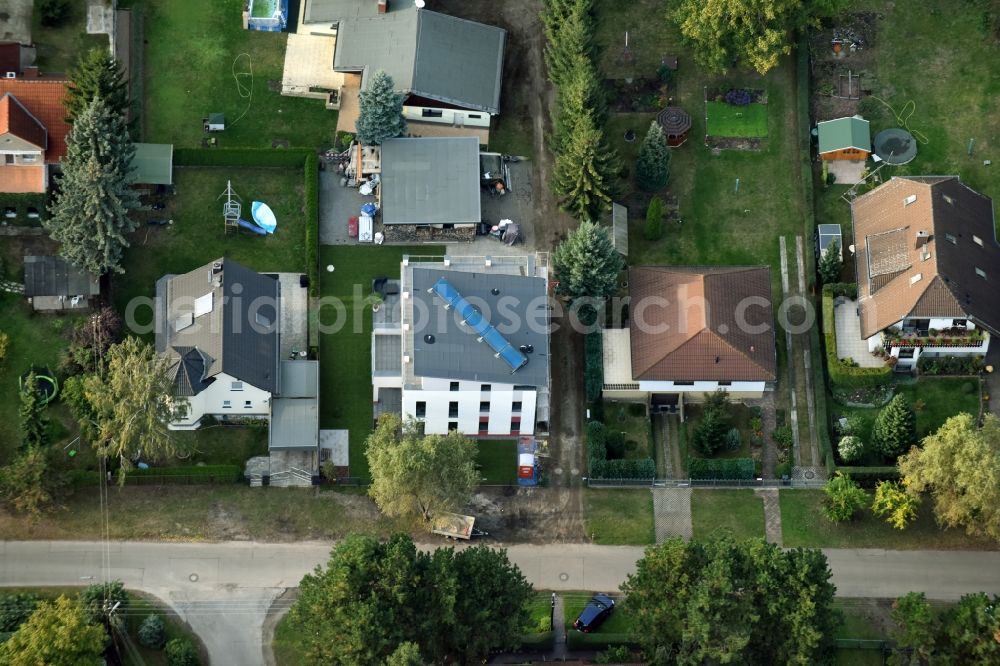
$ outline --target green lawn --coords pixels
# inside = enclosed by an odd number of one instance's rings
[[[482,483],[488,485],[512,485],[517,483],[517,444],[515,440],[493,440],[483,439],[477,440],[478,454],[477,463],[480,468]]]
[[[300,629],[291,620],[290,615],[286,613],[277,624],[274,631],[272,646],[276,666],[296,666],[303,663],[303,654],[302,635]]]
[[[624,432],[625,444],[624,459],[640,459],[654,456],[650,418],[645,414],[645,404],[605,401],[603,408],[603,420],[609,432]]]
[[[413,525],[383,517],[363,495],[364,490],[342,489],[317,492],[313,489],[273,488],[251,488],[238,484],[205,485],[128,486],[120,489],[112,488],[110,496],[110,520],[111,538],[117,540],[215,541],[238,539],[265,541],[334,540],[355,532],[383,536],[395,531],[406,531]],[[84,487],[77,490],[63,502],[63,507],[46,515],[43,521],[33,525],[26,519],[0,508],[0,533],[11,539],[101,539],[103,525],[98,487]]]
[[[19,395],[18,378],[33,365],[57,372],[59,355],[69,342],[65,336],[80,319],[79,315],[36,314],[21,296],[0,292],[0,330],[8,335],[10,340],[6,358],[0,361],[0,449],[0,466],[9,462],[18,447],[21,438],[18,419]],[[56,440],[53,444],[59,443],[72,432],[72,422],[63,410],[56,409],[57,403],[53,403],[53,408],[48,410],[50,416],[59,424],[52,430]]]
[[[202,119],[212,112],[224,112],[228,129],[214,135],[221,146],[271,146],[274,141],[287,141],[290,146],[317,148],[332,144],[337,118],[336,112],[326,110],[321,100],[284,97],[274,90],[280,88],[288,33],[267,33],[243,30],[240,16],[245,0],[148,0],[145,4],[145,139],[154,142],[170,142],[183,147],[199,147],[203,136]],[[252,71],[252,81],[244,74]]]
[[[605,545],[646,545],[655,543],[652,493],[646,488],[626,489],[585,489],[585,518],[587,534],[591,535],[594,543]]]
[[[108,49],[109,41],[107,35],[87,35],[86,27],[87,2],[68,2],[65,20],[56,26],[50,27],[41,25],[41,14],[38,10],[34,12],[32,24],[32,39],[37,50],[37,64],[43,73],[66,73],[75,65],[78,58],[92,48]]]
[[[765,538],[763,500],[748,489],[732,490],[696,489],[692,491],[691,506],[694,538],[699,540],[708,538],[722,531],[729,531],[736,539]]]
[[[564,617],[567,634],[568,645],[571,649],[589,647],[598,648],[606,645],[627,643],[632,622],[632,618],[627,614],[625,607],[625,600],[614,590],[601,591],[615,598],[616,604],[615,610],[606,619],[597,630],[587,634],[576,631],[572,625],[593,595],[589,592],[567,592],[560,595],[564,601]]]
[[[995,550],[999,546],[994,542],[968,536],[960,529],[941,530],[935,522],[930,501],[927,497],[920,507],[917,520],[904,530],[897,530],[867,510],[850,523],[835,524],[825,517],[822,510],[823,492],[819,490],[796,490],[781,490],[780,499],[784,547],[849,548],[878,548],[900,550],[920,549],[935,550]]]
[[[138,641],[138,631],[143,621],[151,614],[159,614],[164,621],[166,641],[185,637],[192,641],[201,654],[202,660],[207,663],[206,652],[198,636],[165,604],[155,597],[141,592],[129,591],[127,612],[121,614],[125,621],[125,629],[136,652],[123,651],[123,666],[164,666],[168,663],[164,651],[146,648]],[[61,595],[73,599],[84,589],[80,587],[9,587],[0,589],[0,597],[7,594],[26,593],[36,594],[44,600],[54,600]]]
[[[751,456],[750,445],[750,436],[751,432],[750,423],[752,416],[750,408],[740,403],[732,403],[729,405],[730,421],[729,428],[736,428],[740,433],[740,447],[735,450],[721,450],[710,456],[706,456],[692,446],[688,447],[688,454],[694,458],[743,458]],[[682,427],[687,430],[688,440],[693,436],[700,421],[702,412],[701,406],[696,404],[685,405],[685,416],[686,420]]]
[[[370,308],[360,301],[370,293],[372,280],[378,276],[399,277],[402,255],[441,255],[442,248],[434,246],[403,247],[397,246],[324,246],[320,248],[321,294],[324,300],[334,299],[343,305],[347,316],[346,322],[335,331],[323,333],[320,338],[321,366],[321,428],[349,429],[350,474],[354,477],[369,478],[368,467],[364,452],[364,442],[372,427],[371,376],[371,345],[372,317]],[[319,312],[319,324],[331,327],[337,319],[337,307],[326,307]],[[327,272],[326,267],[332,265],[336,270],[332,273]]]
[[[917,381],[897,385],[896,393],[904,395],[912,407],[918,407],[916,421],[918,438],[923,438],[937,430],[949,417],[962,412],[968,412],[975,416],[979,414],[979,392],[978,383],[975,379],[948,377],[923,377]],[[859,436],[868,446],[872,441],[872,430],[879,408],[848,407],[834,403],[830,406],[834,417],[845,416],[856,418],[860,424]],[[876,465],[884,464],[880,456],[873,452],[869,451],[862,463]],[[837,440],[834,433],[834,446]],[[916,404],[919,399],[923,404]]]
[[[172,226],[140,226],[130,239],[131,247],[125,252],[124,275],[116,276],[114,283],[114,301],[119,312],[124,313],[131,298],[154,296],[156,279],[167,273],[185,273],[222,256],[233,259],[255,270],[267,272],[286,271],[305,271],[305,225],[302,170],[298,169],[280,169],[268,168],[248,169],[198,168],[175,168],[176,194],[168,199],[168,209],[150,212],[148,216],[173,219]],[[242,197],[245,217],[249,217],[250,204],[256,200],[265,201],[274,212],[278,222],[276,233],[263,237],[244,230],[226,232],[222,216],[222,203],[218,198],[231,178],[234,190]],[[149,322],[149,308],[141,308],[136,315],[139,322]]]
[[[707,134],[712,137],[764,138],[768,136],[768,112],[767,105],[754,103],[744,107],[730,105],[724,102],[707,101]]]

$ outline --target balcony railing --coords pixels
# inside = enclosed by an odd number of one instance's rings
[[[920,334],[903,332],[897,333],[883,332],[883,346],[887,348],[924,348],[928,347],[941,348],[979,348],[985,344],[985,337],[980,333],[972,331],[957,335],[947,332],[938,335]]]

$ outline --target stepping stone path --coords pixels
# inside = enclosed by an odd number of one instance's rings
[[[4,280],[0,280],[0,291],[17,294],[24,294],[24,285],[19,283]]]

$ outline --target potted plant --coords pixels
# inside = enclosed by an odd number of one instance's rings
[[[384,297],[381,293],[377,292],[373,292],[367,297],[366,301],[371,305],[373,312],[378,312],[380,308],[384,301]]]

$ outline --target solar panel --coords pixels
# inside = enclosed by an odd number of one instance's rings
[[[465,324],[493,349],[497,357],[503,359],[511,368],[514,373],[528,362],[528,358],[515,347],[494,327],[483,317],[482,313],[464,298],[443,276],[437,280],[431,289],[438,296],[449,306],[454,308]]]

